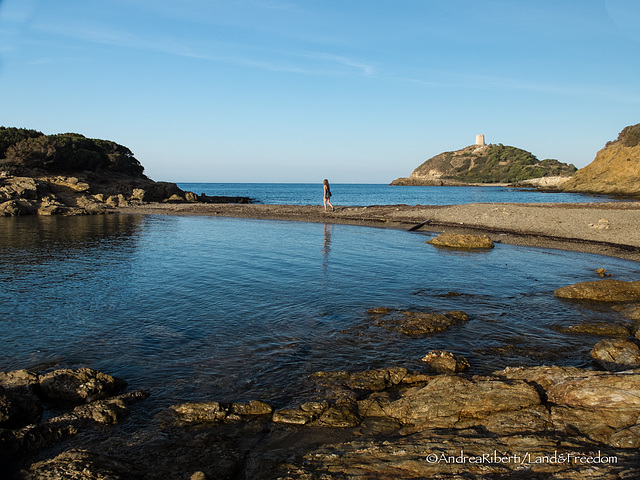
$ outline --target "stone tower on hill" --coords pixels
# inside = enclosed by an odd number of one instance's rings
[[[484,146],[485,144],[485,139],[483,134],[479,134],[477,135],[476,136],[476,140],[475,144],[478,145]]]

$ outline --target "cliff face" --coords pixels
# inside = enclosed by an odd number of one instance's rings
[[[593,162],[587,166],[577,171],[573,178],[561,187],[561,191],[634,196],[640,196],[640,124],[624,128],[616,140],[608,143],[603,149],[598,152]]]
[[[499,145],[472,145],[456,151],[442,153],[431,158],[415,169],[410,176],[394,180],[390,185],[417,185],[421,186],[446,185],[460,185],[498,183],[517,183],[545,177],[558,177],[562,180],[568,179],[577,169],[572,165],[568,165],[552,159],[540,161],[530,152],[514,147]]]

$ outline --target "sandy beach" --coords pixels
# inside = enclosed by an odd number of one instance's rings
[[[536,204],[490,203],[437,206],[379,205],[363,207],[336,206],[335,211],[325,212],[322,206],[308,205],[304,206],[252,204],[178,204],[156,203],[118,209],[119,213],[141,214],[198,215],[356,225],[385,228],[408,229],[426,221],[417,231],[437,233],[446,232],[488,234],[497,243],[560,249],[599,254],[640,261],[640,202],[608,202],[604,203],[540,203]]]

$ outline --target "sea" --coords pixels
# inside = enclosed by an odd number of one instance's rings
[[[318,371],[356,371],[396,366],[424,372],[423,356],[431,350],[445,349],[468,359],[473,374],[485,374],[508,366],[548,364],[593,367],[589,353],[599,336],[563,333],[565,327],[586,322],[626,322],[619,313],[604,305],[560,300],[552,294],[557,287],[598,278],[593,270],[604,268],[619,280],[639,280],[639,263],[604,256],[548,249],[497,244],[495,250],[474,252],[438,249],[426,243],[432,233],[342,225],[214,217],[210,216],[122,215],[0,218],[0,371],[26,368],[41,371],[86,366],[126,379],[130,389],[146,389],[151,393],[133,422],[153,422],[153,415],[170,405],[187,402],[264,400],[277,408],[314,397],[309,375]],[[338,205],[403,204],[450,204],[476,202],[601,202],[611,198],[488,187],[389,187],[385,185],[334,184],[332,200]],[[465,311],[471,319],[445,332],[414,338],[378,326],[367,311],[376,307],[434,312]],[[198,194],[248,196],[260,203],[320,204],[322,185],[300,184],[188,184],[179,185]]]
[[[459,187],[455,186],[441,187],[392,186],[385,184],[365,184],[344,183],[331,185],[332,197],[332,204],[352,206],[387,205],[405,204],[410,205],[434,205],[505,202],[526,203],[555,202],[590,202],[613,201],[616,199],[606,196],[556,192],[552,193],[531,189],[489,186]],[[299,183],[179,183],[178,186],[184,190],[200,194],[227,196],[242,196],[251,198],[255,203],[297,205],[307,205],[322,204],[323,184]]]

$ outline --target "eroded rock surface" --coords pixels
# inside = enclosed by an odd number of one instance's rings
[[[452,233],[443,233],[426,242],[435,246],[462,249],[488,249],[496,247],[488,235],[456,234]]]
[[[570,299],[589,300],[607,302],[623,302],[636,301],[640,300],[640,281],[634,281],[628,282],[620,280],[610,279],[602,279],[604,280],[581,282],[572,285],[556,289],[554,293],[556,297]]]

